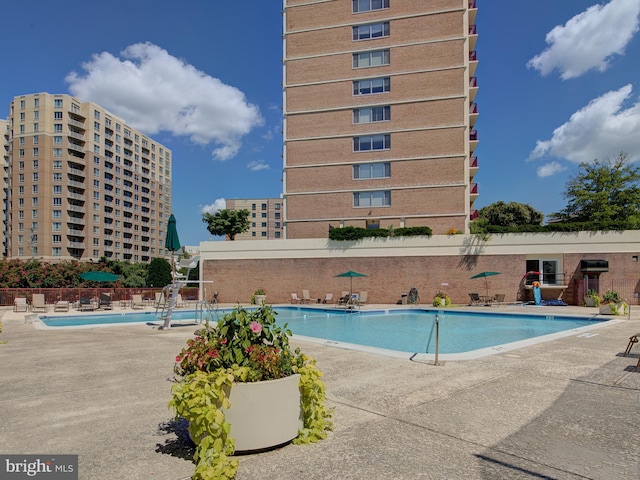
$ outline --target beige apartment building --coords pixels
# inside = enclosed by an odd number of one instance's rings
[[[477,60],[475,46],[477,39],[475,21],[477,10],[475,0],[283,0],[284,126],[283,166],[284,172],[285,238],[326,238],[329,227],[352,226],[375,228],[429,226],[436,235],[451,231],[468,232],[470,222],[477,215],[474,205],[478,192],[474,178],[479,169],[475,152],[479,137],[474,127],[478,114],[475,98],[478,87],[475,75]]]
[[[98,105],[63,94],[37,93],[15,97],[11,104],[8,122],[8,155],[5,229],[7,238],[5,255],[9,258],[37,258],[49,261],[69,260],[96,261],[102,257],[135,262],[147,262],[154,258],[167,255],[164,248],[165,231],[172,204],[172,160],[171,151]]]
[[[9,181],[9,121],[0,119],[0,131],[2,134],[1,140],[2,144],[2,199],[2,221],[0,231],[0,259],[6,256],[7,237],[6,233],[8,217],[8,203]]]
[[[226,209],[231,210],[247,210],[250,212],[249,216],[250,226],[249,230],[241,234],[236,235],[235,240],[268,240],[284,238],[283,233],[283,201],[279,198],[266,198],[262,199],[230,199],[226,200]]]

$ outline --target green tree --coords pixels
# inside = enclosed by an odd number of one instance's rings
[[[586,222],[605,223],[628,222],[640,218],[640,167],[633,167],[626,153],[622,152],[613,160],[597,161],[580,163],[578,172],[570,178],[566,185],[566,190],[563,196],[568,202],[566,207],[552,216],[564,222]]]
[[[148,269],[147,286],[152,287],[163,287],[172,283],[172,269],[170,264],[165,258],[154,258],[149,265]]]
[[[511,202],[507,203],[500,201],[482,208],[478,211],[480,219],[484,219],[490,225],[495,225],[507,227],[512,227],[530,225],[540,225],[544,219],[543,213],[526,204]]]
[[[250,226],[249,217],[249,211],[245,209],[241,210],[232,210],[224,209],[217,211],[215,214],[207,213],[202,214],[202,221],[208,224],[207,229],[212,235],[221,236],[225,236],[230,240],[235,240],[235,235],[242,233],[248,230]]]

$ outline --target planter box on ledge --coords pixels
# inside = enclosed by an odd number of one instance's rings
[[[599,307],[599,313],[605,315],[624,315],[626,310],[626,304],[623,302],[615,304],[611,303],[601,304]]]

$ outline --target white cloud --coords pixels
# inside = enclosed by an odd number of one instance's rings
[[[567,168],[559,163],[554,161],[538,167],[537,172],[537,176],[541,178],[549,177],[566,169]]]
[[[220,198],[215,200],[212,204],[203,206],[201,209],[201,213],[207,213],[214,214],[218,211],[221,210],[226,209],[226,201],[224,198]]]
[[[597,69],[602,72],[607,69],[609,60],[614,54],[622,55],[626,46],[639,28],[640,0],[611,0],[607,5],[595,5],[570,19],[564,26],[557,25],[546,36],[546,43],[550,45],[546,50],[532,58],[527,64],[527,67],[536,69],[544,76],[556,69],[560,71],[562,80],[578,77],[591,69]]]
[[[257,161],[253,161],[248,163],[247,166],[251,171],[257,171],[261,170],[270,169],[270,166],[262,161],[263,160],[259,160]]]
[[[107,52],[93,55],[91,60],[82,64],[83,73],[70,72],[65,79],[69,84],[69,91],[81,100],[94,102],[121,117],[130,125],[150,135],[163,131],[176,135],[189,137],[192,142],[201,145],[213,144],[212,156],[219,160],[226,160],[235,156],[241,146],[241,140],[253,127],[264,124],[258,107],[247,102],[244,94],[239,89],[225,84],[177,58],[172,56],[165,50],[151,43],[138,43],[127,47],[118,58]]]
[[[554,130],[552,138],[545,141],[537,141],[535,149],[530,153],[530,159],[540,158],[547,155],[563,158],[576,163],[585,162],[610,157],[622,151],[626,152],[632,161],[640,160],[640,100],[625,110],[622,104],[631,97],[632,85],[627,85],[616,91],[608,92],[592,101],[585,107],[571,115],[570,120]]]

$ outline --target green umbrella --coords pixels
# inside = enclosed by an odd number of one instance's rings
[[[97,271],[89,271],[79,275],[82,279],[87,281],[102,282],[114,282],[120,279],[120,276],[114,274],[109,272]]]
[[[350,295],[353,295],[353,290],[352,286],[353,278],[356,277],[367,277],[367,275],[350,270],[350,271],[345,272],[337,275],[334,277],[346,277],[350,278]]]
[[[488,298],[488,286],[487,277],[497,275],[501,274],[499,273],[501,272],[488,271],[484,271],[469,278],[473,279],[480,278],[485,278],[486,297],[487,296]]]
[[[171,251],[171,261],[172,271],[175,278],[175,273],[174,252],[181,248],[180,242],[177,231],[175,215],[171,214],[169,218],[168,223],[165,242],[165,248]]]

